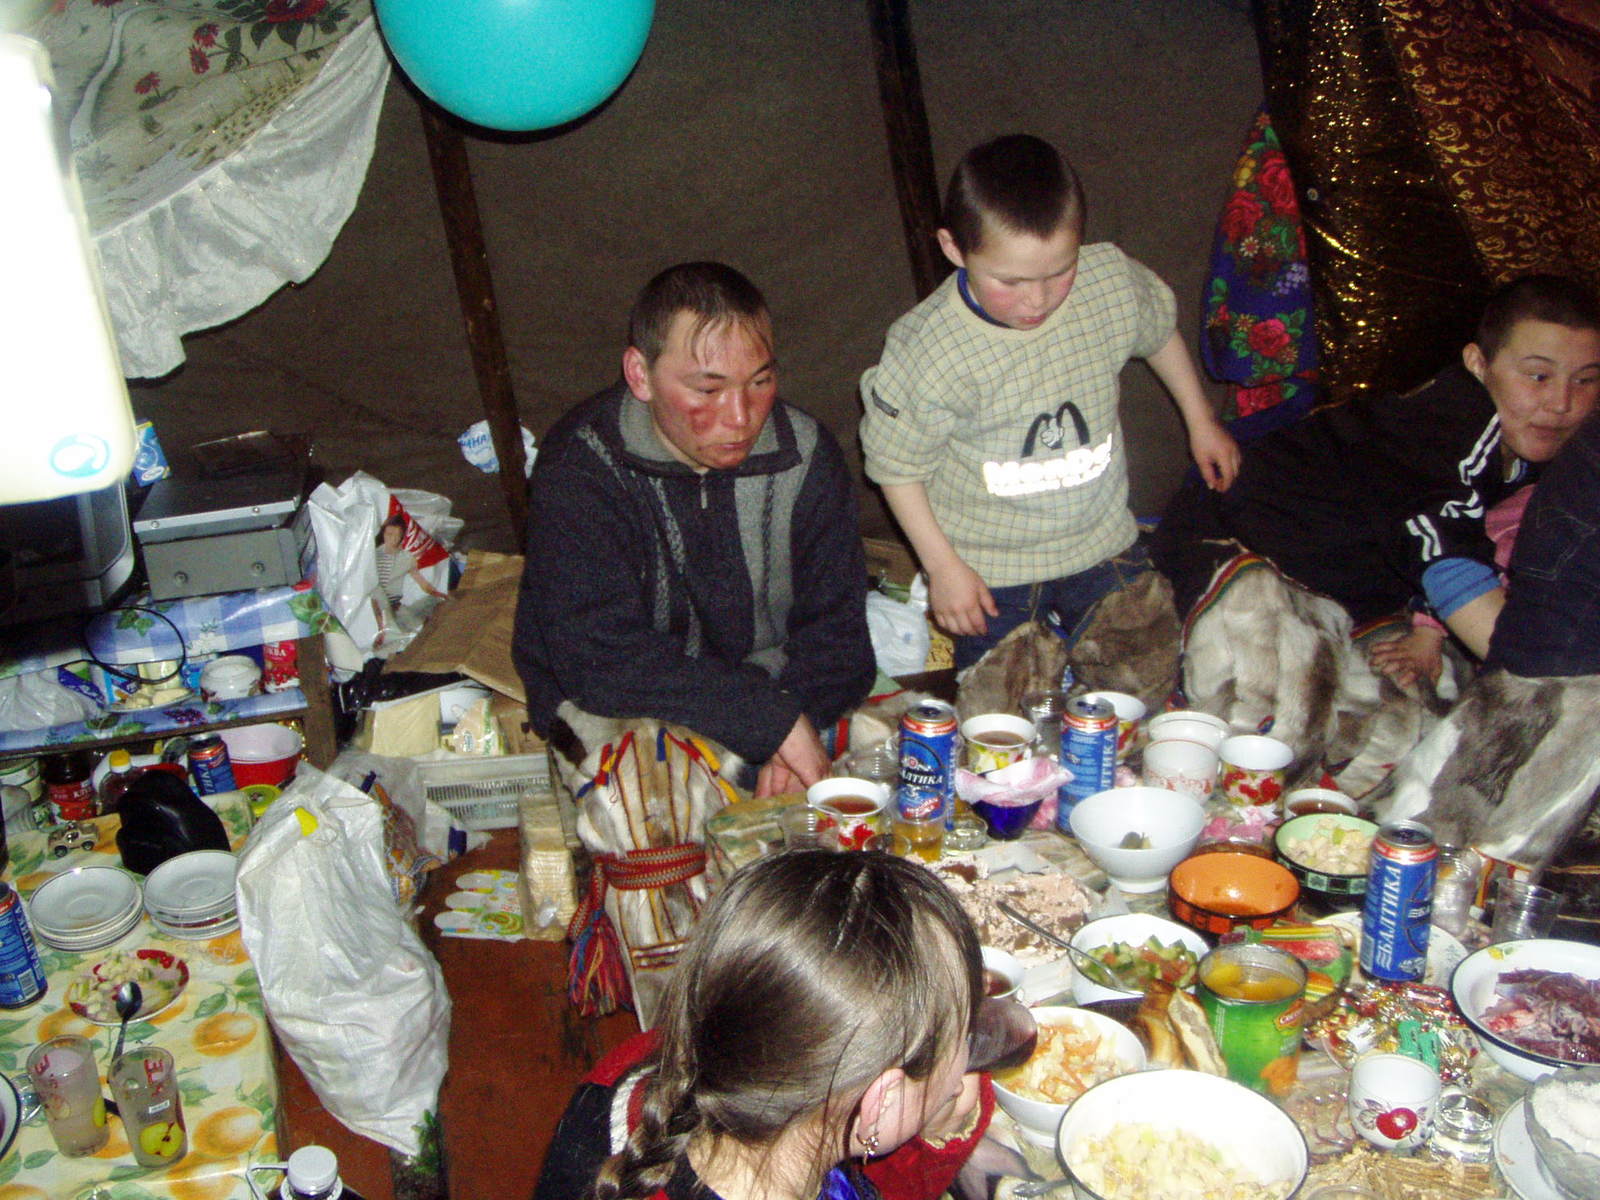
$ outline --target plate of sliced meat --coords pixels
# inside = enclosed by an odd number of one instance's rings
[[[1531,1081],[1562,1067],[1600,1063],[1600,946],[1555,939],[1535,939],[1494,944],[1469,956],[1457,966],[1451,980],[1451,993],[1464,1019],[1476,1033],[1490,1058],[1517,1077]]]

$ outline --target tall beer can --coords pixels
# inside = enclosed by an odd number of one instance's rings
[[[1062,717],[1060,765],[1072,773],[1073,778],[1058,789],[1056,825],[1060,832],[1071,835],[1069,820],[1072,808],[1087,796],[1112,788],[1114,781],[1118,732],[1118,720],[1113,706],[1107,701],[1078,696],[1068,700]]]
[[[959,756],[958,721],[954,706],[932,699],[917,703],[905,713],[900,724],[900,781],[896,802],[899,815],[907,821],[927,821],[938,815],[949,819],[953,807],[955,766]]]
[[[1363,908],[1360,966],[1369,978],[1388,981],[1418,980],[1425,974],[1433,892],[1439,850],[1430,828],[1415,821],[1399,821],[1382,826],[1372,842],[1369,873]]]
[[[47,990],[47,980],[21,898],[8,884],[0,882],[0,1009],[14,1009],[24,1007],[38,1000]]]

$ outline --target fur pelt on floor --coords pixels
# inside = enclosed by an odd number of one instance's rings
[[[1496,669],[1469,683],[1459,703],[1399,765],[1380,790],[1376,810],[1381,820],[1416,819],[1429,826],[1441,843],[1474,846],[1488,856],[1540,870],[1585,822],[1600,787],[1600,677],[1524,679]]]
[[[1180,632],[1170,587],[1165,578],[1151,570],[1098,602],[1081,634],[1072,646],[1042,622],[1028,622],[1014,629],[960,677],[957,705],[961,718],[992,712],[1018,712],[1022,698],[1031,692],[1059,690],[1065,666],[1072,666],[1075,690],[1119,691],[1137,696],[1151,712],[1160,711],[1176,683]]]
[[[1439,715],[1420,692],[1401,690],[1369,667],[1366,647],[1352,643],[1350,617],[1336,602],[1293,584],[1263,561],[1235,574],[1201,613],[1191,619],[1184,648],[1184,690],[1189,706],[1222,717],[1238,730],[1270,729],[1271,735],[1292,747],[1297,755],[1289,770],[1289,784],[1314,780],[1329,769],[1341,789],[1358,796],[1375,786],[1433,725]]]

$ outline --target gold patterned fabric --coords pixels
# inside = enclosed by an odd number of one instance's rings
[[[1301,193],[1316,306],[1315,319],[1330,397],[1338,400],[1369,389],[1405,389],[1454,358],[1471,335],[1483,299],[1496,283],[1538,269],[1570,274],[1600,287],[1600,0],[1261,0],[1256,9],[1269,109]]]

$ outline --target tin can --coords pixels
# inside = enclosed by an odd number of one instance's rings
[[[47,979],[21,899],[8,884],[0,882],[0,1009],[16,1009],[30,1005],[42,997],[47,989]]]
[[[1376,980],[1401,981],[1420,979],[1425,973],[1432,901],[1439,849],[1430,829],[1415,821],[1399,821],[1382,826],[1372,842],[1368,880],[1363,909],[1360,962],[1363,973]]]
[[[236,785],[226,745],[218,735],[208,734],[191,741],[188,748],[188,763],[190,772],[194,780],[196,793],[203,795],[236,790]]]
[[[1060,832],[1071,834],[1069,819],[1072,808],[1083,799],[1113,786],[1115,774],[1118,733],[1118,722],[1115,710],[1109,702],[1080,696],[1067,701],[1063,714],[1060,741],[1061,751],[1060,764],[1073,774],[1073,779],[1059,787],[1056,825]]]
[[[24,790],[32,801],[36,802],[44,800],[44,785],[41,779],[39,761],[35,758],[21,758],[0,762],[0,785],[16,786]]]
[[[1038,753],[1059,763],[1061,744],[1062,720],[1067,701],[1066,693],[1059,691],[1038,691],[1023,696],[1020,707],[1021,713],[1034,723]]]
[[[938,700],[926,700],[916,704],[905,713],[900,724],[900,779],[896,802],[898,816],[906,821],[923,822],[940,816],[948,821],[951,816],[954,791],[954,772],[959,753],[958,720],[953,706]]]
[[[97,794],[92,780],[93,766],[91,757],[87,751],[71,751],[45,757],[40,772],[45,786],[45,795],[53,818],[59,822],[66,822],[91,819],[97,815]]]
[[[1221,946],[1205,955],[1198,964],[1198,996],[1231,1078],[1255,1090],[1279,1096],[1290,1093],[1297,1079],[1298,1056],[1305,1014],[1304,996],[1307,974],[1305,966],[1288,952],[1260,944],[1240,943]]]

